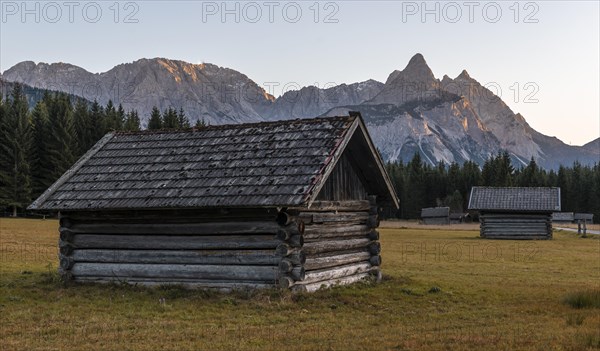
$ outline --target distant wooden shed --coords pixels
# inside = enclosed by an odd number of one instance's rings
[[[378,228],[378,206],[398,206],[397,197],[360,115],[353,112],[350,116],[236,125],[212,126],[197,130],[125,133],[109,133],[30,206],[29,210],[60,211],[60,272],[67,279],[77,282],[124,282],[148,285],[165,284],[181,284],[205,288],[233,289],[281,286],[301,291],[313,291],[323,286],[352,283],[372,275],[378,276],[381,261]]]
[[[572,212],[556,212],[552,213],[552,222],[555,223],[573,223],[574,219],[574,213]]]
[[[449,216],[450,208],[448,207],[432,207],[430,208],[423,208],[421,211],[421,217],[423,224],[429,225],[442,224],[450,224]]]
[[[479,211],[480,225],[480,234],[482,238],[501,239],[552,239],[552,213],[561,209],[560,202],[560,188],[524,187],[473,187],[469,199],[469,209]]]

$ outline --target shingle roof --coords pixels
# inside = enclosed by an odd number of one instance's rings
[[[109,133],[100,141],[49,189],[31,205],[29,209],[48,210],[73,210],[147,208],[247,207],[302,206],[312,199],[341,152],[361,121],[359,117],[353,116],[233,125],[213,126],[191,131]]]
[[[560,211],[560,188],[524,187],[472,187],[468,208],[472,210],[520,211],[529,212],[549,212]]]
[[[430,208],[423,208],[421,211],[421,218],[442,217],[448,217],[449,215],[449,211],[450,211],[449,207],[434,207]]]

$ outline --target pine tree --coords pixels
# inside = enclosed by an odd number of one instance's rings
[[[179,129],[188,129],[191,127],[190,122],[183,109],[184,108],[180,108],[178,114],[178,121]]]
[[[116,117],[114,125],[115,126],[115,130],[123,130],[125,122],[126,117],[126,113],[122,105],[120,103],[117,109]]]
[[[17,209],[26,207],[31,200],[31,183],[30,162],[32,137],[31,132],[31,126],[28,114],[28,103],[24,95],[20,84],[15,84],[10,99],[3,104],[0,130],[0,204],[11,207],[13,216],[17,216]]]
[[[105,135],[107,131],[106,122],[106,118],[105,114],[104,109],[95,99],[90,109],[89,118],[90,122],[89,125],[89,129],[90,141],[87,143],[88,149],[93,145]]]
[[[205,127],[206,127],[206,123],[204,118],[200,119],[197,119],[195,124],[195,128],[199,129]]]
[[[105,112],[105,124],[107,131],[112,131],[119,130],[120,128],[119,118],[118,113],[114,106],[113,101],[109,100],[104,110]]]
[[[178,129],[179,127],[179,121],[176,110],[170,107],[169,108],[164,110],[162,118],[163,123],[162,127],[165,129]]]
[[[424,180],[424,167],[419,153],[417,151],[414,155],[412,160],[408,163],[407,168],[408,175],[406,185],[404,190],[407,191],[407,197],[406,216],[409,218],[419,218],[421,208],[425,207],[426,190]]]
[[[51,177],[56,180],[67,170],[72,166],[76,159],[77,149],[77,144],[75,127],[73,121],[73,111],[70,103],[69,98],[66,94],[60,93],[55,96],[52,100],[52,104],[49,110],[50,137],[48,142],[47,151],[49,159],[53,167]]]
[[[162,118],[160,112],[156,106],[153,106],[151,113],[151,114],[148,125],[148,129],[151,130],[158,130],[163,128]]]
[[[126,120],[124,126],[124,130],[129,131],[139,131],[141,128],[140,124],[141,124],[139,116],[137,111],[133,110],[126,114]]]
[[[32,186],[33,198],[38,197],[55,181],[51,175],[53,167],[48,157],[47,148],[49,143],[50,135],[49,114],[45,103],[41,101],[36,104],[31,115],[31,119],[33,140],[32,144],[31,164]]]
[[[77,136],[77,146],[76,155],[79,156],[83,155],[93,144],[91,133],[90,124],[90,115],[87,104],[83,99],[77,99],[74,109],[73,115],[73,119],[76,132]]]

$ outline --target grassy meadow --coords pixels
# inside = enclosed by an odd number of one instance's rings
[[[2,219],[0,223],[0,350],[452,350],[591,350],[600,348],[600,309],[597,304],[600,293],[600,241],[597,235],[584,240],[569,232],[556,232],[552,241],[492,241],[479,239],[477,230],[454,230],[411,228],[382,228],[381,234],[384,280],[379,284],[365,283],[308,294],[294,294],[277,290],[224,294],[171,287],[150,289],[120,285],[93,285],[63,286],[56,273],[57,259],[58,222],[54,220]]]

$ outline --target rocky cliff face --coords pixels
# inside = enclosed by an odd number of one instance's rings
[[[476,161],[480,164],[500,150],[509,150],[515,162],[525,164],[533,157],[543,167],[556,168],[560,164],[570,164],[575,160],[585,163],[599,162],[600,146],[597,140],[583,147],[569,146],[554,138],[543,135],[529,126],[523,116],[514,112],[499,98],[464,71],[454,79],[445,76],[440,80],[435,77],[422,55],[416,54],[404,69],[392,72],[385,83],[370,80],[360,83],[344,84],[324,89],[308,87],[288,92],[276,99],[242,73],[210,64],[195,64],[159,58],[145,59],[117,66],[107,72],[94,74],[79,67],[63,63],[52,64],[24,62],[18,64],[3,73],[3,80],[23,83],[40,88],[63,91],[105,104],[109,99],[127,109],[137,109],[146,120],[152,108],[183,107],[192,120],[203,118],[211,124],[240,123],[267,120],[305,118],[323,115],[345,115],[350,110],[361,111],[375,143],[385,159],[407,161],[418,151],[429,163]]]
[[[357,105],[369,100],[381,92],[384,84],[374,80],[367,81],[348,85],[343,84],[325,89],[320,89],[313,86],[305,87],[297,91],[293,91],[287,92],[277,99],[265,115],[269,119],[283,119],[306,118],[317,116],[337,106],[348,105]]]
[[[263,120],[262,115],[275,99],[246,76],[236,71],[210,64],[191,64],[180,61],[157,58],[155,59],[142,59],[131,63],[119,65],[104,73],[94,74],[75,66],[62,63],[51,64],[27,62],[20,63],[4,72],[3,78],[8,81],[20,82],[34,87],[68,92],[105,105],[110,98],[115,104],[122,104],[125,109],[137,109],[139,113],[147,119],[153,106],[157,106],[162,110],[168,107],[183,107],[187,114],[195,119],[202,118],[212,124],[253,122]]]

